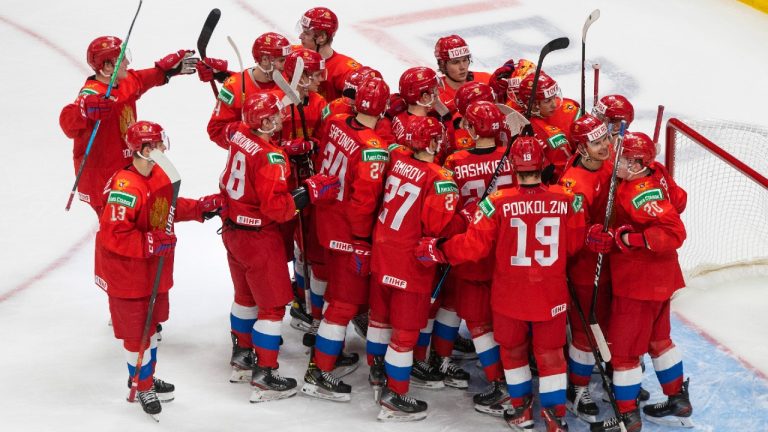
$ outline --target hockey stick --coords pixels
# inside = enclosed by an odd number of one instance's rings
[[[595,9],[586,19],[582,29],[581,58],[581,101],[582,112],[585,112],[586,106],[585,88],[586,84],[585,79],[586,40],[587,33],[592,24],[600,18],[600,9]]]
[[[107,100],[110,96],[115,83],[119,68],[124,58],[128,42],[130,37],[137,17],[142,6],[143,0],[139,0],[139,4],[121,48],[120,52],[115,64],[106,93],[104,97]],[[91,134],[84,154],[76,175],[76,178],[69,196],[67,203],[65,207],[65,211],[69,211],[78,185],[81,177],[93,143],[100,126],[102,120],[97,120]]]
[[[599,84],[600,66],[599,62],[592,65],[594,72],[593,95],[593,103],[592,107],[594,111],[594,108],[598,104],[599,89]],[[582,110],[583,114],[586,110],[583,106]]]
[[[505,122],[510,130],[512,136],[516,136],[520,134],[526,125],[530,124],[529,120],[525,118],[522,114],[510,107],[504,104],[498,103],[496,105],[505,116]]]
[[[134,375],[131,380],[131,387],[128,398],[128,402],[134,402],[138,387],[138,383],[145,350],[148,348],[148,341],[149,333],[152,321],[152,317],[163,269],[165,257],[160,255],[158,262],[144,326],[137,361],[135,367]],[[165,230],[167,234],[172,234],[175,209],[181,183],[181,179],[178,172],[162,151],[155,149],[150,152],[150,157],[165,173],[169,178],[173,190]]]
[[[604,390],[609,397],[610,403],[622,432],[626,432],[626,428],[617,404],[615,396],[610,387],[609,380],[601,361],[610,362],[611,356],[605,338],[596,318],[596,310],[598,295],[598,285],[601,273],[603,258],[603,254],[598,252],[590,315],[589,331],[581,307],[571,285],[569,284],[570,293],[577,308],[578,314],[587,335],[588,341],[601,377]],[[626,121],[622,120],[619,134],[616,144],[616,152],[609,189],[603,233],[607,232],[615,197],[616,183],[618,165],[626,129]]]
[[[529,100],[525,117],[526,121],[530,118],[540,73],[544,58],[552,51],[563,49],[568,47],[569,43],[569,39],[565,37],[561,37],[553,40],[546,44],[541,50],[535,73],[532,90],[532,95]],[[490,181],[478,203],[485,199],[495,188],[497,179],[506,159],[508,159],[513,140],[502,131],[499,136],[502,142],[506,147],[504,153],[496,167]],[[431,303],[434,303],[452,267],[448,264],[431,294]],[[533,130],[529,122],[523,125],[523,129],[520,133],[524,135],[528,133],[533,136]]]
[[[214,30],[221,16],[221,12],[218,8],[214,8],[210,12],[203,26],[197,41],[197,45],[198,51],[202,59],[207,57],[206,50],[207,52],[207,46]],[[215,97],[218,97],[218,90],[214,80],[211,80],[210,84]]]
[[[664,105],[659,105],[658,107],[656,121],[653,138],[653,141],[657,146],[660,133],[661,124],[663,119]]]

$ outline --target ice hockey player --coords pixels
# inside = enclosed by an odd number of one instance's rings
[[[574,122],[571,128],[571,134],[576,150],[575,156],[569,161],[559,183],[562,190],[583,208],[586,222],[591,229],[586,242],[593,242],[592,249],[606,254],[612,246],[614,240],[609,236],[601,237],[613,165],[611,144],[607,126],[596,117],[586,114]],[[597,259],[597,253],[588,248],[584,248],[568,260],[567,267],[569,283],[578,297],[571,300],[569,311],[572,339],[568,349],[569,383],[567,391],[568,409],[587,422],[595,422],[599,411],[589,392],[589,384],[595,362],[586,332],[590,330],[584,328],[573,304],[578,302],[586,318],[590,317]],[[601,327],[606,331],[610,310],[610,268],[606,258],[603,262],[598,289],[598,298],[596,316]]]
[[[546,144],[544,152],[546,158],[552,166],[547,167],[542,180],[546,183],[556,183],[564,171],[566,163],[573,153],[567,134],[570,134],[570,123],[567,124],[568,130],[564,130],[562,125],[555,124],[551,122],[558,110],[564,110],[561,92],[557,82],[548,75],[542,71],[539,77],[535,95],[531,95],[535,74],[530,74],[522,79],[518,93],[524,106],[527,107],[528,101],[533,97],[533,107],[530,120],[536,137]],[[574,115],[578,114],[578,105],[566,109]]]
[[[472,57],[468,46],[464,39],[455,34],[439,38],[435,45],[434,54],[437,62],[438,68],[442,75],[441,80],[441,85],[439,89],[439,98],[452,113],[456,111],[455,100],[456,92],[460,87],[469,82],[480,82],[488,85],[490,74],[485,72],[470,71],[469,67],[472,62]]]
[[[515,63],[513,59],[510,59],[493,73],[489,82],[497,97],[497,102],[506,104],[508,106],[523,114],[526,112],[527,106],[520,98],[518,92],[522,79],[535,72],[536,64],[526,59],[520,59]]]
[[[148,89],[167,83],[171,77],[181,74],[193,74],[198,59],[192,57],[194,50],[180,50],[164,57],[156,62],[152,68],[138,70],[128,69],[131,56],[125,55],[118,69],[115,84],[108,100],[105,96],[121,50],[122,39],[112,36],[102,36],[92,40],[86,51],[87,63],[95,73],[87,78],[74,102],[67,105],[61,111],[59,121],[65,135],[74,140],[73,157],[75,174],[79,169],[96,122],[101,121],[99,130],[93,142],[78,185],[78,196],[80,200],[89,204],[100,218],[104,205],[102,193],[108,180],[114,173],[132,162],[132,153],[123,146],[126,129],[136,121],[136,102]]]
[[[597,118],[606,123],[610,130],[612,141],[614,145],[620,130],[620,124],[622,120],[626,121],[626,127],[629,128],[634,119],[634,110],[633,106],[626,97],[617,94],[603,96],[593,108],[592,113]]]
[[[503,413],[507,424],[514,430],[528,430],[533,427],[532,400],[532,381],[528,355],[530,339],[539,369],[539,391],[542,417],[549,432],[568,431],[565,414],[566,365],[562,349],[566,339],[566,313],[568,298],[566,282],[566,257],[578,251],[584,244],[583,213],[568,196],[541,183],[541,173],[544,166],[542,143],[534,137],[518,137],[511,146],[511,155],[519,187],[494,192],[479,204],[480,211],[466,233],[452,237],[440,246],[440,239],[424,237],[416,251],[419,259],[455,265],[480,259],[494,250],[495,260],[491,297],[495,341],[501,346],[501,354],[511,406]]]
[[[405,131],[408,121],[411,116],[426,116],[433,110],[438,98],[438,78],[435,71],[426,67],[412,67],[403,72],[399,81],[399,93],[401,97],[407,105],[407,109],[399,113],[392,118],[392,133],[400,144],[404,144],[405,135]]]
[[[232,356],[233,376],[247,367],[252,343],[257,359],[253,362],[251,402],[270,401],[290,397],[296,393],[296,380],[283,377],[277,372],[282,320],[285,313],[285,306],[293,297],[286,262],[284,239],[277,225],[293,219],[297,211],[310,203],[317,204],[334,200],[338,194],[339,182],[334,176],[318,175],[310,177],[299,187],[291,191],[288,185],[290,170],[286,155],[273,139],[283,125],[283,108],[278,97],[271,93],[255,93],[247,98],[243,107],[243,120],[238,128],[228,132],[229,153],[226,166],[220,178],[220,189],[226,197],[226,211],[223,217],[222,239],[226,250],[235,293],[231,314],[231,331],[236,336],[237,344]]]
[[[299,37],[303,47],[318,52],[325,61],[327,70],[327,78],[320,86],[319,92],[326,100],[331,101],[341,97],[344,86],[344,81],[348,72],[359,68],[360,64],[353,59],[336,51],[332,47],[333,39],[339,27],[338,19],[335,13],[326,7],[316,7],[308,10],[302,15],[299,23],[301,30]]]
[[[419,337],[420,330],[426,325],[430,308],[430,299],[436,271],[431,262],[428,270],[415,258],[415,250],[422,236],[438,236],[453,218],[458,198],[458,191],[450,172],[434,163],[434,158],[445,139],[444,127],[434,117],[416,117],[410,121],[405,132],[405,142],[414,152],[412,157],[400,157],[393,159],[386,182],[384,198],[374,232],[374,245],[372,266],[369,353],[373,357],[370,380],[373,387],[381,386],[382,361],[387,380],[380,399],[381,409],[377,419],[388,421],[411,421],[427,417],[427,404],[408,395],[414,348]]]
[[[445,365],[453,341],[444,335],[455,335],[458,329],[458,318],[449,319],[455,316],[465,320],[475,345],[481,365],[487,379],[491,384],[487,390],[474,397],[475,410],[501,417],[504,409],[503,404],[509,406],[506,386],[503,381],[503,371],[500,360],[498,344],[494,340],[490,299],[494,257],[489,255],[475,262],[469,262],[453,267],[443,288],[442,306],[437,315],[433,340],[435,350]],[[475,144],[474,148],[461,150],[449,156],[444,165],[446,169],[452,171],[460,193],[458,207],[474,216],[478,204],[490,182],[495,170],[505,153],[505,148],[495,144],[505,117],[492,101],[477,100],[464,108],[462,95],[466,88],[487,88],[490,93],[488,86],[478,83],[469,83],[462,87],[457,94],[457,107],[464,115],[464,124]],[[511,162],[506,157],[491,191],[517,186]],[[446,385],[450,385],[448,379],[450,374],[446,374]]]
[[[160,403],[173,400],[175,386],[154,377],[157,358],[157,342],[156,325],[167,320],[169,312],[168,292],[173,284],[173,261],[176,238],[171,224],[171,233],[166,232],[173,190],[168,175],[149,157],[152,150],[166,151],[168,144],[163,128],[155,122],[140,121],[128,126],[124,143],[131,154],[131,164],[115,173],[104,191],[104,208],[96,238],[95,267],[95,283],[107,292],[114,336],[122,341],[128,366],[129,388],[136,371],[139,350],[144,352],[137,385],[139,401],[144,411],[156,418],[162,409]],[[197,199],[177,198],[173,221],[203,220],[213,216],[223,205],[222,195],[217,194]],[[151,320],[149,340],[141,341],[160,256],[165,258]]]
[[[356,93],[355,106],[356,116],[335,116],[324,125],[324,134],[321,138],[317,164],[322,174],[339,176],[341,189],[335,202],[315,208],[315,221],[320,244],[327,249],[327,272],[329,279],[325,297],[327,306],[318,330],[315,345],[310,355],[310,362],[304,378],[303,392],[310,396],[337,401],[350,401],[351,388],[331,373],[342,350],[348,324],[354,317],[368,309],[371,239],[375,214],[381,199],[385,171],[389,158],[386,143],[372,130],[385,109],[389,96],[389,87],[380,77],[370,77],[360,85]]]
[[[197,64],[198,78],[205,83],[215,79],[223,82],[216,103],[215,107],[207,127],[208,134],[211,140],[222,148],[227,149],[227,127],[237,128],[240,124],[243,104],[247,97],[255,93],[273,90],[276,86],[271,76],[274,70],[282,71],[286,57],[291,51],[290,43],[284,36],[273,32],[268,32],[257,37],[252,46],[252,55],[256,65],[239,72],[231,72],[227,70],[227,61],[214,58],[206,58]]]
[[[681,353],[670,338],[670,299],[676,290],[685,286],[676,251],[685,240],[686,232],[677,210],[665,192],[664,188],[654,177],[650,168],[655,157],[655,145],[644,133],[628,132],[624,138],[617,174],[621,180],[617,187],[615,224],[618,228],[609,231],[615,240],[616,248],[611,251],[610,259],[613,296],[607,338],[612,350],[613,378],[613,389],[623,421],[628,431],[640,431],[642,426],[637,401],[642,375],[639,357],[647,352],[651,356],[657,377],[668,400],[642,408],[647,420],[661,424],[690,427],[692,410],[688,390],[688,381],[684,379]],[[618,419],[612,418],[591,425],[591,431],[619,431]]]
[[[467,131],[462,125],[468,105],[477,100],[483,100],[491,102],[495,102],[495,94],[489,85],[478,82],[471,82],[465,84],[456,91],[455,101],[456,111],[452,119],[453,127],[453,137],[448,136],[450,140],[447,152],[448,155],[457,151],[474,148],[475,142]]]

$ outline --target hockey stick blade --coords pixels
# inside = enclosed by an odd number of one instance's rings
[[[288,83],[280,71],[274,70],[272,76],[273,80],[284,93],[286,96],[282,102],[286,105],[293,104],[297,106],[301,104],[301,97],[298,92],[297,88]],[[300,79],[304,66],[302,58],[298,58],[292,79],[292,82],[296,81],[296,85],[298,85],[297,75]]]
[[[180,175],[174,166],[163,152],[159,150],[155,149],[150,152],[150,157],[166,174],[169,178],[172,184],[181,181]]]
[[[586,42],[586,37],[589,27],[596,21],[600,18],[600,9],[595,9],[587,18],[584,24],[582,31],[582,43]]]
[[[590,323],[590,326],[603,361],[607,362],[611,361],[612,356],[604,335],[601,328],[599,324],[595,323]]]
[[[213,8],[210,12],[205,21],[197,41],[197,48],[201,58],[207,57],[206,53],[209,42],[213,32],[219,20],[220,20],[221,12],[218,8]]]
[[[586,84],[585,79],[586,71],[585,73],[586,47],[586,36],[588,31],[591,26],[600,16],[600,9],[595,9],[586,19],[582,29],[582,37],[581,46],[582,50],[581,55],[581,108],[583,113],[585,111],[586,101],[585,90]]]
[[[533,108],[533,103],[535,99],[534,94],[535,96],[538,85],[538,82],[544,58],[553,51],[564,49],[568,47],[570,43],[569,39],[566,37],[560,37],[549,42],[541,49],[534,77],[532,90],[530,99],[529,100],[526,109],[525,117],[529,119]]]
[[[304,69],[304,61],[302,57],[298,57],[296,61],[296,65],[294,69],[294,73],[291,79],[290,85],[292,89],[297,89]]]

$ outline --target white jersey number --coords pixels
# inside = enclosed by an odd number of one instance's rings
[[[387,204],[397,195],[405,198],[405,200],[395,214],[390,226],[393,230],[398,231],[402,224],[404,218],[417,199],[422,188],[407,182],[401,183],[401,179],[394,176],[389,176],[385,186],[384,205],[378,218],[382,224],[386,223],[388,211]]]
[[[535,225],[535,237],[539,244],[549,247],[548,251],[539,249],[534,250],[534,258],[538,264],[545,267],[550,266],[558,260],[558,254],[560,219],[555,217],[544,217]],[[511,227],[516,228],[518,233],[517,240],[517,248],[516,255],[511,257],[511,266],[532,266],[531,257],[527,256],[528,234],[528,227],[522,219],[516,218],[511,218],[510,223]]]
[[[246,157],[242,152],[238,151],[233,155],[231,163],[230,162],[229,176],[226,186],[226,190],[230,198],[236,200],[240,198],[244,195],[245,189]]]
[[[460,193],[462,197],[467,198],[475,197],[479,199],[484,193],[487,187],[484,179],[477,179],[466,182],[462,185]],[[497,177],[497,181],[489,194],[495,192],[499,186],[512,185],[512,179],[511,175],[502,175]]]
[[[340,190],[336,200],[343,201],[345,190],[345,180],[348,162],[347,156],[341,151],[337,152],[336,147],[329,142],[323,151],[324,156],[321,167],[321,173],[329,175],[336,175],[340,182]]]

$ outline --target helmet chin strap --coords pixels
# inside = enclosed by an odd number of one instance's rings
[[[273,72],[274,68],[274,66],[271,61],[269,69],[266,69],[262,68],[261,64],[259,63],[256,64],[256,68],[257,68],[271,79],[271,72]]]
[[[583,146],[579,146],[577,149],[578,152],[584,161],[590,161],[594,160],[589,155],[585,147]]]
[[[138,157],[148,162],[154,163],[154,160],[149,157],[145,156],[140,152],[134,152]]]
[[[272,129],[266,131],[260,128],[257,129],[257,131],[266,135],[272,136],[275,131],[276,131],[277,127],[277,123],[273,120],[272,121]]]
[[[431,98],[429,102],[425,104],[418,101],[415,103],[418,105],[427,108],[432,108],[433,105],[435,101],[435,94],[433,93],[429,95]]]
[[[629,167],[627,167],[627,171],[631,178],[635,178],[647,170],[648,170],[648,167],[643,167],[638,171],[634,172],[629,169]]]

